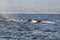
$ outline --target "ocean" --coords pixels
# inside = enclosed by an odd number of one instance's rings
[[[0,21],[0,40],[60,40],[60,14],[0,14],[0,18],[7,17],[13,18],[19,20],[25,20],[32,19],[41,20],[45,20],[54,21],[56,23],[54,24],[45,24],[37,23],[35,24],[27,22],[26,23],[22,22],[13,22],[15,21],[8,22],[4,21]]]

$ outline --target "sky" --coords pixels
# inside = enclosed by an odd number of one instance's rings
[[[60,0],[0,0],[0,12],[5,12],[10,11],[8,12],[12,11],[14,12],[17,11],[17,12],[23,9],[26,10],[27,8],[30,9],[60,9]],[[13,10],[14,10],[15,11],[13,11]]]

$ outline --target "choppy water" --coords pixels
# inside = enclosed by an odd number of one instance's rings
[[[21,23],[17,22],[12,22],[14,21],[10,22],[0,21],[0,40],[60,40],[60,14],[7,14],[5,15],[15,19],[21,20],[21,19],[25,20],[32,19],[36,19],[40,20],[38,19],[45,20],[50,20],[56,22],[56,24],[43,24],[39,23],[35,24],[27,23],[19,22]],[[0,15],[0,19],[2,16],[4,15]]]

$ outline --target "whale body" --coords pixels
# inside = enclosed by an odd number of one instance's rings
[[[50,23],[54,24],[55,22],[50,21],[46,20],[37,20],[29,19],[28,22],[33,23]]]

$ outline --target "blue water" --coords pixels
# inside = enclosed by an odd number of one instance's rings
[[[34,19],[41,20],[39,19],[43,20],[47,20],[54,21],[56,23],[54,24],[43,24],[39,23],[35,24],[30,23],[26,23],[20,22],[22,23],[16,22],[10,22],[0,21],[0,40],[60,40],[60,14],[3,14],[5,15],[0,14],[0,18],[6,16],[19,20],[23,19],[22,20]]]

